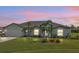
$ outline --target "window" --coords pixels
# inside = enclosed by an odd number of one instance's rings
[[[63,36],[63,29],[58,29],[57,34],[57,36]]]
[[[34,29],[34,35],[39,35],[39,29]]]
[[[0,31],[2,31],[1,29]]]
[[[4,32],[7,32],[7,29],[5,29]]]
[[[4,31],[1,33],[6,33]]]
[[[28,32],[28,30],[25,31]]]
[[[48,36],[48,34],[46,30],[45,32],[45,36]]]

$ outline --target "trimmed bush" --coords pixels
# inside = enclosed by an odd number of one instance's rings
[[[56,40],[56,43],[60,43],[60,40]]]
[[[41,39],[43,40],[40,42],[45,43],[47,42],[47,39]]]
[[[63,41],[63,39],[58,39],[57,38],[56,43],[62,43]]]
[[[54,43],[55,41],[56,40],[50,39],[49,42]]]

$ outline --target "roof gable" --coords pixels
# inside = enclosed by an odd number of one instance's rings
[[[14,23],[13,23],[11,24],[10,24],[4,27],[4,28],[8,28],[7,27],[15,25],[21,28],[24,28],[18,24]]]

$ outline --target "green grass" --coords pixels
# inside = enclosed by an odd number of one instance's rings
[[[79,33],[71,33],[71,38],[79,38]]]
[[[60,44],[54,44],[46,43],[42,43],[38,40],[41,38],[31,38],[33,39],[25,38],[17,38],[19,39],[11,40],[6,42],[0,43],[0,52],[7,53],[12,53],[10,52],[17,53],[15,52],[20,53],[20,52],[23,53],[21,52],[25,53],[25,52],[29,53],[33,52],[38,53],[44,53],[42,52],[46,53],[50,53],[54,52],[52,53],[59,52],[63,53],[66,52],[78,52],[79,54],[79,40],[64,40],[64,42]],[[32,40],[35,39],[34,41]],[[37,40],[39,41],[36,41]]]

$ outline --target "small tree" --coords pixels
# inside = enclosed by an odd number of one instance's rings
[[[50,20],[47,21],[47,27],[46,25],[47,29],[47,30],[50,34],[51,32],[51,38],[52,36],[52,29],[53,31],[52,25],[52,21]]]
[[[53,21],[49,20],[47,22],[42,24],[41,27],[42,25],[42,30],[43,32],[47,31],[49,36],[49,32],[52,38],[52,22]],[[47,36],[46,38],[48,38]]]

